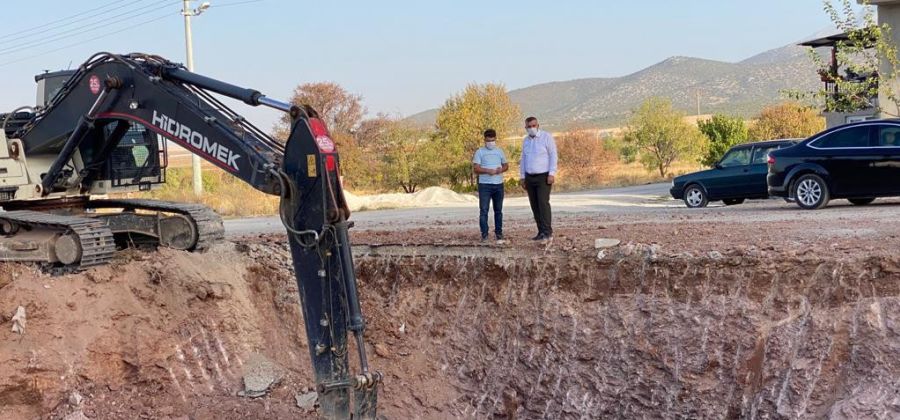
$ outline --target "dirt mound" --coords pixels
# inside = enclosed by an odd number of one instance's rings
[[[220,413],[224,408],[253,417],[263,404],[249,400],[229,404],[219,400],[233,396],[240,388],[244,361],[255,352],[263,352],[282,366],[293,368],[293,381],[307,377],[305,349],[296,292],[286,272],[280,273],[239,257],[229,244],[202,255],[163,250],[145,257],[138,254],[125,255],[113,264],[77,275],[50,278],[22,265],[10,276],[14,279],[0,290],[0,306],[4,315],[17,305],[25,306],[28,322],[24,335],[5,334],[0,344],[0,402],[25,419],[50,413],[65,414],[70,394],[77,393],[84,397],[85,414],[92,418],[135,418],[138,413],[160,418],[179,413]],[[287,416],[295,411],[290,405],[266,404],[267,416]]]
[[[368,247],[356,251],[362,302],[370,325],[367,336],[372,366],[386,374],[379,409],[387,418],[438,418],[516,416],[523,418],[736,418],[900,417],[896,391],[900,385],[900,284],[896,283],[899,261],[883,258],[861,259],[733,257],[718,255],[710,258],[662,254],[652,247],[627,243],[599,262],[594,253],[571,252],[526,253],[482,248]],[[203,255],[165,250],[150,254],[127,253],[110,266],[53,279],[24,266],[7,264],[0,270],[0,312],[5,330],[0,337],[0,402],[6,418],[62,417],[79,413],[95,419],[172,418],[299,418],[313,414],[297,407],[295,398],[313,386],[296,287],[282,237],[220,246]],[[240,397],[245,372],[269,372],[270,393],[259,398]],[[27,325],[23,336],[10,332],[10,318],[19,305],[26,307]]]

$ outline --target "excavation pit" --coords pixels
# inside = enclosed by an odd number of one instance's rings
[[[758,252],[670,253],[653,245],[626,243],[610,249],[599,260],[595,249],[515,249],[510,247],[361,245],[354,249],[364,311],[369,325],[366,336],[371,365],[385,374],[379,412],[389,418],[821,418],[900,417],[900,298],[900,261],[889,257],[831,258],[809,255],[779,256]],[[314,390],[289,254],[280,237],[221,245],[202,255],[164,249],[152,254],[125,253],[110,266],[53,279],[26,266],[4,264],[0,283],[0,308],[5,326],[19,305],[25,306],[29,322],[23,336],[6,331],[0,344],[0,404],[9,418],[62,418],[78,411],[90,418],[301,418],[315,414],[296,405],[296,397]],[[281,375],[265,395],[253,399],[237,396],[257,354],[274,364]]]

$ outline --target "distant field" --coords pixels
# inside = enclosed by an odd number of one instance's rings
[[[597,187],[617,187],[628,186],[667,181],[672,178],[666,178],[660,177],[656,171],[649,172],[642,166],[638,163],[625,164],[623,163],[617,163],[610,166],[609,170],[610,176],[610,180]],[[698,163],[690,163],[676,162],[669,168],[670,175],[677,176],[703,169]]]
[[[172,168],[191,167],[192,154],[182,147],[172,143],[168,143],[168,153],[169,167]],[[204,160],[202,162],[204,166],[214,167],[214,166]]]

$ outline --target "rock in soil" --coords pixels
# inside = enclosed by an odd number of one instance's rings
[[[375,353],[379,356],[385,358],[389,358],[391,355],[390,351],[387,346],[381,343],[377,343],[374,347]]]
[[[73,406],[80,406],[83,400],[83,396],[77,391],[73,391],[70,395],[68,399],[69,404]]]
[[[308,393],[300,394],[296,395],[296,403],[299,408],[303,410],[308,411],[314,410],[318,399],[318,394],[315,392],[306,392]]]
[[[239,395],[254,398],[263,396],[267,394],[273,386],[279,382],[283,374],[283,369],[263,355],[258,353],[253,353],[245,363],[244,368],[244,378],[243,376],[244,389]]]
[[[81,410],[77,410],[67,415],[62,419],[64,420],[90,420]]]
[[[617,246],[622,242],[618,239],[610,238],[599,238],[595,240],[595,249],[611,248]]]
[[[24,334],[26,325],[26,314],[24,306],[18,306],[12,318],[12,332],[20,334]]]

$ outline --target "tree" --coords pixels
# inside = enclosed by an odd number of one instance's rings
[[[766,107],[762,110],[756,121],[752,125],[749,131],[749,138],[753,140],[764,140],[790,138],[804,138],[823,130],[825,126],[824,118],[818,115],[818,112],[811,107],[794,102],[786,102]]]
[[[648,171],[657,170],[662,177],[666,177],[666,172],[673,162],[678,159],[694,159],[704,148],[704,138],[699,132],[696,127],[684,121],[685,114],[674,109],[670,100],[663,98],[653,97],[644,101],[634,112],[627,126],[624,139],[625,144],[637,150],[637,158]]]
[[[379,113],[375,117],[362,120],[354,131],[353,135],[355,143],[359,146],[379,152],[383,151],[381,142],[387,131],[395,123],[397,119],[383,113]]]
[[[711,119],[698,121],[699,130],[708,138],[708,146],[700,162],[706,166],[711,166],[718,162],[728,149],[737,144],[747,142],[749,133],[743,119],[739,117],[732,117],[720,114],[716,114]]]
[[[574,130],[555,137],[558,152],[560,179],[568,186],[593,186],[598,185],[605,179],[609,165],[616,160],[615,153],[605,147],[603,142],[596,133],[585,130]]]
[[[300,84],[296,87],[290,100],[291,104],[303,107],[307,105],[311,106],[325,122],[341,156],[342,174],[347,186],[354,188],[371,188],[377,186],[374,174],[378,173],[374,166],[376,162],[365,150],[357,146],[353,132],[360,123],[366,111],[361,102],[362,96],[350,93],[338,84],[329,82]],[[273,137],[282,142],[286,142],[290,132],[291,117],[286,113],[275,126],[273,132]]]
[[[386,120],[379,141],[386,152],[382,154],[381,161],[382,179],[389,186],[393,188],[400,188],[407,193],[413,193],[423,186],[435,185],[439,183],[446,162],[444,148],[440,141],[430,137],[428,131],[401,120]]]
[[[619,134],[607,138],[604,142],[604,148],[618,156],[621,161],[627,164],[634,163],[637,159],[637,149],[633,144],[626,142],[624,136]]]
[[[471,171],[471,157],[483,141],[483,131],[489,128],[495,129],[499,139],[512,135],[514,129],[520,125],[521,113],[517,105],[513,104],[502,84],[470,84],[461,92],[450,97],[438,111],[436,123],[437,135],[448,149],[451,164],[448,175],[450,183],[457,186],[465,182],[472,186],[476,180]]]
[[[357,191],[381,191],[384,187],[384,181],[382,175],[382,160],[368,148],[359,146],[354,144],[341,148],[340,153],[342,176],[342,181],[345,187]]]
[[[318,82],[302,84],[296,87],[290,101],[293,104],[298,106],[309,105],[316,111],[326,124],[332,136],[340,147],[353,140],[351,134],[361,121],[366,112],[361,102],[362,96],[350,93],[338,84],[330,82]],[[285,142],[289,133],[291,117],[285,114],[275,128],[275,136]]]

